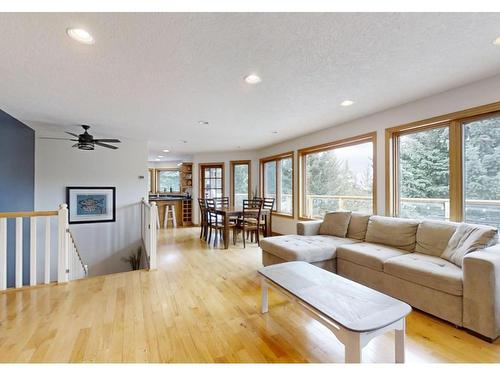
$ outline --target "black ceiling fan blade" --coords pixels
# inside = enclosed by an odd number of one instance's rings
[[[75,144],[71,147],[75,148],[79,146],[79,144],[77,143]]]
[[[44,139],[57,140],[61,140],[76,141],[77,143],[78,139],[72,139],[62,138],[46,137],[38,137],[38,139]]]
[[[106,144],[105,143],[101,143],[96,141],[95,143],[94,141],[94,144],[102,147],[113,149],[118,149],[118,147]]]
[[[121,143],[121,141],[117,139],[94,139],[94,141],[99,142],[118,143]]]
[[[77,138],[79,138],[79,135],[78,135],[74,133],[68,132],[64,132],[66,133],[73,136]]]

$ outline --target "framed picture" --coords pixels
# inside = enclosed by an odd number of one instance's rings
[[[69,224],[97,223],[108,222],[115,222],[115,217],[116,211],[115,206],[116,202],[115,191],[115,187],[66,187],[66,201],[68,205],[69,217]]]

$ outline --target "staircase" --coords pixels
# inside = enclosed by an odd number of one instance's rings
[[[40,284],[49,284],[54,281],[61,283],[86,277],[88,273],[88,268],[83,261],[70,231],[68,221],[68,209],[66,204],[61,204],[58,210],[50,211],[16,212],[0,212],[0,292],[9,288],[19,288],[26,286],[23,282],[23,266],[24,262],[23,255],[23,224],[29,220],[29,281],[27,285],[34,286]],[[14,280],[13,286],[8,284],[7,249],[8,237],[8,221],[13,221],[15,225],[14,241],[15,245],[15,257]],[[52,250],[52,232],[54,228],[57,233],[57,244],[56,255]],[[51,278],[52,259],[53,255],[57,257],[56,278]],[[43,277],[38,277],[37,270],[43,262]],[[37,225],[43,225],[43,231],[38,231]],[[44,246],[39,246],[42,242]]]

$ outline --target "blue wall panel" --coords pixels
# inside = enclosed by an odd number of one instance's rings
[[[6,113],[0,110],[0,212],[19,211],[34,211],[34,169],[35,135],[34,130]],[[8,286],[14,286],[15,278],[15,219],[8,219],[8,243],[7,260]],[[23,280],[24,284],[29,284],[29,219],[23,219]]]

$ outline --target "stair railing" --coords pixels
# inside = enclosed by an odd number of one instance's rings
[[[15,258],[14,277],[15,281],[13,287],[19,288],[24,286],[23,279],[23,225],[25,220],[29,220],[29,286],[38,285],[37,266],[40,254],[38,241],[37,224],[44,224],[43,249],[43,260],[44,268],[43,283],[48,285],[51,281],[51,263],[52,225],[57,224],[57,282],[61,283],[82,275],[82,271],[77,269],[83,267],[87,276],[88,270],[82,261],[69,231],[68,216],[68,208],[66,204],[61,204],[58,210],[50,211],[15,212],[0,212],[0,291],[7,289],[8,276],[7,264],[8,220],[15,220]],[[74,267],[72,263],[73,257],[78,257],[80,264],[76,261]],[[70,253],[70,242],[74,247]],[[73,268],[74,274],[70,277]]]
[[[143,247],[147,255],[148,266],[150,270],[157,268],[157,231],[159,218],[157,206],[155,202],[149,203],[143,198],[141,202],[141,234]]]

